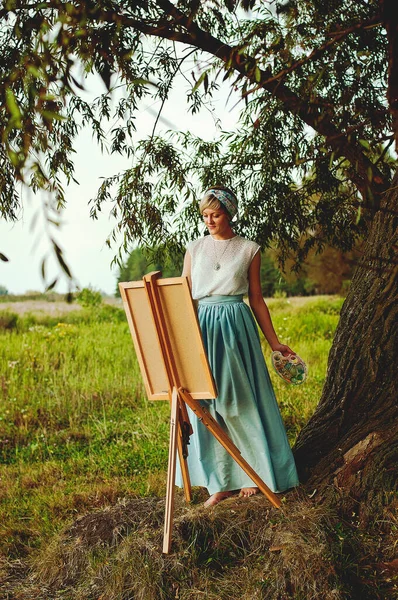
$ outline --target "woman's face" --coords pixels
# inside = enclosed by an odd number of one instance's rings
[[[229,221],[229,217],[226,212],[222,208],[214,210],[215,209],[206,208],[202,214],[204,222],[210,234],[217,238],[218,237],[222,237],[230,234],[231,230]]]

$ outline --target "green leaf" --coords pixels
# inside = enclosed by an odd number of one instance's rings
[[[41,263],[41,271],[42,279],[45,280],[46,278],[46,261],[44,258]]]
[[[134,85],[149,85],[153,86],[157,88],[160,87],[156,83],[146,79],[140,78],[134,78],[136,79],[132,79],[130,83]]]
[[[209,92],[208,91],[208,87],[209,83],[208,75],[207,72],[204,80],[204,85],[205,93]]]
[[[69,278],[73,278],[72,277],[69,267],[65,261],[62,250],[61,249],[53,239],[52,242],[57,259],[62,269]]]
[[[13,125],[19,128],[23,127],[22,126],[22,115],[14,94],[10,88],[7,88],[6,93],[6,105],[11,115],[13,121]]]
[[[47,286],[45,292],[50,291],[54,288],[58,281],[57,277],[56,279],[55,279]]]
[[[13,166],[19,168],[21,164],[21,158],[20,154],[10,149],[8,152],[8,155]]]
[[[371,150],[370,145],[368,141],[363,139],[359,139],[359,144],[367,150]]]
[[[208,76],[207,71],[204,71],[200,76],[192,90],[192,92],[195,92],[205,80]]]
[[[61,115],[58,113],[52,111],[44,110],[39,113],[47,120],[52,120],[65,121],[66,119],[66,117]]]
[[[16,0],[7,0],[7,1],[5,4],[5,9],[10,11],[16,8],[17,4]]]
[[[42,75],[37,67],[33,65],[29,65],[27,68],[27,71],[32,74],[35,78],[39,79],[43,76]]]
[[[69,75],[69,76],[75,86],[79,89],[83,91],[85,91],[85,88],[77,80],[77,79],[70,74]]]

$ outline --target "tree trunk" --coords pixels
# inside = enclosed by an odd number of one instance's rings
[[[366,496],[371,488],[394,476],[398,459],[398,428],[397,389],[398,371],[397,316],[398,246],[397,234],[398,216],[398,170],[390,189],[385,195],[379,211],[374,216],[362,258],[357,268],[347,297],[342,309],[339,323],[329,357],[327,376],[320,402],[314,414],[299,436],[294,451],[301,480],[316,488],[325,490],[331,484],[342,491],[343,495],[357,498]]]

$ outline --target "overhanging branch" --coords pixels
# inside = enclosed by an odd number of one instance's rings
[[[255,58],[241,52],[240,47],[233,47],[221,41],[199,27],[193,20],[182,13],[168,0],[158,0],[158,4],[174,22],[174,26],[185,27],[189,40],[189,44],[212,55],[222,61],[227,69],[233,69],[252,82],[257,84],[257,88],[266,90],[281,102],[285,111],[298,115],[304,122],[324,137],[326,141],[332,149],[336,157],[345,157],[353,167],[350,176],[364,199],[370,199],[370,205],[378,206],[380,197],[388,187],[389,182],[381,171],[364,154],[361,147],[349,140],[347,133],[340,131],[333,123],[331,115],[320,107],[320,101],[309,102],[304,101],[287,86],[280,78],[276,80],[270,68],[260,69]],[[379,18],[375,18],[357,27],[353,27],[344,31],[344,35],[363,28],[375,25]],[[334,43],[342,39],[336,34]],[[323,52],[331,46],[324,45]]]

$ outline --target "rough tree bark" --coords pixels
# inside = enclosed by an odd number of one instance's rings
[[[393,130],[395,138],[395,148],[398,153],[398,16],[396,0],[380,0],[380,10],[382,17],[384,26],[387,32],[388,44],[388,81],[387,98],[392,118]]]
[[[398,370],[397,334],[398,314],[397,292],[398,282],[398,170],[390,189],[384,196],[379,210],[374,216],[361,261],[358,265],[347,297],[341,312],[341,316],[329,357],[327,376],[320,402],[313,416],[300,434],[294,449],[301,480],[319,489],[331,484],[356,498],[365,498],[370,489],[388,477],[396,477],[396,466],[398,459],[398,411],[397,392]]]

